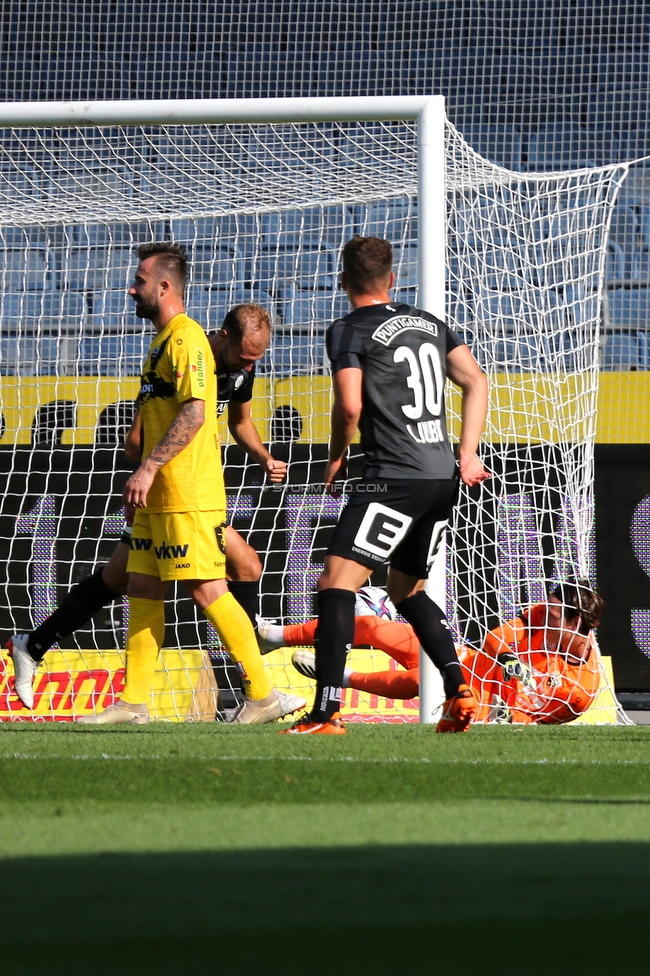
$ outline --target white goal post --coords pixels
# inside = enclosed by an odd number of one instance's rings
[[[230,304],[247,299],[269,304],[280,323],[256,380],[263,416],[255,415],[264,439],[285,448],[293,478],[277,495],[256,481],[245,458],[227,463],[230,511],[243,522],[263,560],[262,613],[293,624],[309,615],[324,534],[339,513],[318,487],[330,398],[322,335],[327,323],[346,309],[336,285],[339,248],[353,232],[388,237],[396,252],[396,295],[433,312],[461,332],[490,381],[492,393],[483,451],[494,478],[481,490],[481,502],[463,488],[446,554],[434,566],[432,595],[447,609],[456,641],[476,646],[487,629],[543,598],[549,584],[571,576],[593,575],[593,464],[600,313],[609,220],[627,165],[552,174],[511,173],[479,157],[445,119],[443,97],[379,97],[16,103],[0,104],[0,285],[1,461],[8,476],[0,513],[5,630],[21,631],[41,622],[70,585],[102,563],[119,530],[118,488],[123,469],[116,430],[124,423],[146,337],[125,296],[135,244],[160,234],[191,246],[188,312],[213,330]],[[98,659],[88,673],[103,675],[102,649],[120,647],[127,613],[118,606],[89,634]],[[441,700],[439,675],[425,657],[420,673],[420,722],[434,722]],[[206,634],[175,603],[172,648],[206,648]],[[458,435],[458,398],[447,391],[452,439]],[[187,709],[169,705],[176,719],[210,711],[195,703]],[[184,674],[190,667],[181,650],[173,667]],[[377,704],[369,703],[358,715],[366,721]],[[399,715],[378,709],[385,721],[405,719]]]

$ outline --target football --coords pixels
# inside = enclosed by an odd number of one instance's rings
[[[397,619],[397,612],[394,605],[383,588],[374,586],[366,586],[359,589],[356,596],[355,615],[375,615],[379,617],[391,620]]]

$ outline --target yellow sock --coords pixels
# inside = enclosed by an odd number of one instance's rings
[[[232,659],[239,665],[242,672],[246,694],[251,700],[260,700],[267,697],[272,690],[266,674],[253,628],[250,619],[231,593],[225,593],[206,608],[203,612],[216,630]]]
[[[164,636],[165,621],[164,614],[164,601],[132,597],[128,597],[130,610],[126,654],[126,683],[121,699],[129,704],[149,704],[151,684],[155,667]]]

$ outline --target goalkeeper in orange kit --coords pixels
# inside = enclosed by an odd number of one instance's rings
[[[593,630],[601,620],[603,602],[586,578],[560,584],[554,589],[546,603],[536,604],[520,616],[489,632],[480,652],[465,647],[458,655],[469,682],[481,702],[476,721],[507,721],[520,723],[559,724],[571,721],[590,706],[598,693],[600,681],[600,661]]]
[[[557,724],[571,721],[590,706],[599,690],[600,662],[593,634],[602,614],[602,599],[585,579],[560,584],[553,590],[547,602],[534,605],[521,615],[489,632],[480,651],[466,646],[459,648],[459,657],[465,678],[479,703],[476,721]],[[344,686],[390,698],[409,699],[419,694],[419,643],[411,626],[383,616],[367,615],[355,617],[354,645],[369,645],[385,651],[405,669],[365,673],[345,669]],[[276,647],[313,645],[317,621],[282,628],[260,618],[258,626],[263,653]],[[313,679],[315,673],[313,652],[305,649],[294,652],[292,661],[299,672]]]

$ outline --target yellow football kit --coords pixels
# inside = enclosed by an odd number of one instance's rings
[[[147,457],[162,439],[178,415],[182,403],[192,398],[205,401],[205,417],[203,425],[181,452],[158,470],[148,494],[146,509],[136,511],[127,571],[157,576],[161,579],[217,579],[225,577],[225,547],[224,542],[226,502],[216,415],[217,389],[213,355],[203,328],[185,314],[179,314],[170,321],[153,342],[142,374],[139,403],[144,438],[143,457]]]
[[[144,436],[143,458],[147,457],[162,438],[178,415],[181,404],[192,398],[205,401],[205,419],[203,425],[186,447],[159,470],[149,491],[146,508],[148,512],[180,512],[225,510],[226,505],[216,411],[217,391],[214,359],[206,334],[200,325],[183,313],[174,317],[158,335],[152,344],[143,372],[139,397],[141,418]]]

